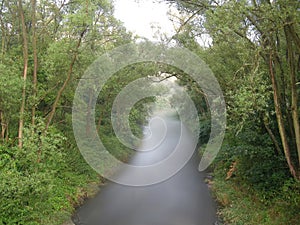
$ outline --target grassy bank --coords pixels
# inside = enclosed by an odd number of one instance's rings
[[[258,225],[256,224],[265,225],[284,225],[299,224],[300,219],[299,210],[299,199],[300,201],[299,195],[300,185],[295,183],[286,184],[286,189],[293,189],[298,192],[290,193],[286,193],[286,190],[276,193],[273,199],[266,199],[258,193],[255,193],[251,188],[240,185],[234,181],[225,181],[224,178],[216,177],[213,184],[213,192],[220,205],[219,212],[218,212],[225,224],[232,225]]]
[[[220,219],[224,224],[229,225],[293,225],[299,224],[300,218],[300,182],[291,177],[283,154],[274,154],[274,147],[267,134],[251,129],[245,129],[238,135],[228,132],[225,137],[222,147],[210,168],[212,179],[208,180],[214,196],[218,203],[218,212]],[[205,149],[205,145],[199,149],[200,157]]]

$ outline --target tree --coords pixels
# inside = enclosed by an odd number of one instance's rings
[[[19,15],[21,23],[22,30],[23,46],[23,80],[22,97],[22,101],[20,111],[19,127],[18,134],[18,144],[19,148],[22,148],[23,144],[22,143],[23,134],[24,122],[25,104],[26,100],[26,84],[27,80],[28,62],[28,39],[27,30],[25,22],[25,16],[24,16],[22,0],[19,0],[18,3],[19,10]]]
[[[198,21],[198,28],[193,28],[193,36],[202,35],[195,30],[207,31],[213,40],[212,46],[208,51],[214,52],[213,57],[220,57],[220,65],[211,59],[210,65],[221,81],[221,85],[225,90],[230,114],[238,114],[239,120],[245,122],[250,119],[249,115],[253,113],[259,116],[273,142],[276,149],[281,148],[292,176],[296,179],[300,179],[300,163],[299,106],[299,84],[299,47],[300,17],[298,12],[300,5],[299,1],[292,0],[286,1],[277,0],[273,1],[259,1],[255,0],[249,1],[199,1],[195,0],[185,1],[170,1],[176,2],[179,9],[184,10],[194,16]],[[218,68],[227,67],[223,72]],[[272,99],[268,97],[271,89]],[[272,117],[273,110],[276,120]],[[197,24],[190,22],[195,27]],[[227,64],[221,65],[222,61]]]

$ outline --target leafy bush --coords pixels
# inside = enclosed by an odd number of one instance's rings
[[[43,123],[39,121],[36,126],[25,128],[24,131],[23,148],[13,147],[5,145],[0,145],[0,153],[1,157],[0,164],[0,194],[1,198],[0,205],[0,224],[54,224],[54,219],[55,215],[62,217],[61,220],[65,219],[66,213],[72,211],[73,205],[71,204],[76,204],[79,187],[85,185],[92,179],[96,180],[98,176],[88,176],[94,174],[86,164],[78,168],[79,163],[83,161],[82,159],[76,161],[76,165],[69,164],[72,160],[66,160],[68,157],[64,148],[66,139],[57,129],[51,127],[45,135],[43,132],[45,127]],[[84,169],[86,174],[79,170]],[[80,155],[78,152],[72,155]],[[76,171],[72,169],[77,167]]]
[[[300,214],[299,216],[300,206],[300,182],[298,182],[293,179],[287,179],[281,189],[276,195],[274,199],[270,205],[274,206],[269,208],[269,212],[276,222],[275,224],[281,225],[282,224],[298,224],[300,220]]]
[[[243,130],[237,135],[228,133],[220,153],[214,163],[214,169],[215,179],[213,187],[214,194],[221,205],[220,212],[221,216],[227,224],[255,224],[268,225],[297,224],[299,220],[300,200],[300,183],[291,178],[283,155],[277,155],[274,151],[272,143],[267,135],[252,127]],[[235,161],[236,165],[230,177],[227,176]]]
[[[288,169],[285,162],[283,155],[275,155],[273,145],[268,135],[259,133],[255,130],[247,129],[239,134],[238,136],[228,134],[220,154],[217,160],[224,171],[228,171],[233,162],[237,163],[236,169],[234,174],[239,182],[243,182],[249,185],[259,192],[264,194],[265,197],[272,197],[273,192],[280,189],[283,185],[286,178],[289,177]],[[271,196],[266,196],[270,194]]]
[[[62,207],[66,205],[57,194],[58,185],[55,181],[56,177],[64,166],[63,154],[61,147],[65,139],[60,133],[55,130],[50,130],[46,135],[42,135],[44,126],[41,122],[34,127],[24,129],[23,148],[4,146],[0,146],[1,164],[0,192],[2,197],[0,204],[0,222],[6,224],[18,224],[26,222],[28,224],[38,224],[42,214],[48,214],[57,209],[58,204]]]

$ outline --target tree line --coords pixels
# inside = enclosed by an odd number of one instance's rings
[[[181,24],[174,37],[178,44],[188,48],[200,55],[209,65],[218,79],[223,90],[227,107],[227,134],[218,158],[215,162],[216,186],[217,197],[226,206],[222,211],[229,224],[293,224],[298,219],[296,211],[299,207],[299,191],[300,169],[300,129],[299,125],[300,105],[299,95],[300,91],[300,12],[300,3],[296,0],[243,0],[239,1],[231,0],[220,1],[216,0],[167,0],[165,1],[176,6],[182,16],[174,19]],[[199,40],[204,37],[209,37],[206,47],[199,47]],[[237,200],[233,198],[239,198],[244,205],[232,206]],[[256,212],[260,205],[266,214]],[[233,197],[232,201],[224,199],[224,195]],[[243,217],[242,213],[249,214],[252,219]],[[246,208],[244,212],[237,210],[237,207]],[[238,194],[233,194],[232,190],[239,190]]]
[[[1,42],[0,65],[0,137],[1,141],[0,148],[0,224],[60,224],[70,216],[76,206],[82,203],[83,199],[90,193],[89,188],[90,183],[98,184],[100,179],[98,174],[87,165],[76,146],[72,129],[72,105],[74,93],[79,80],[89,65],[100,55],[119,45],[132,42],[134,38],[113,15],[113,6],[111,2],[106,0],[80,0],[26,1],[20,0],[12,1],[2,0],[0,4],[0,38]],[[102,132],[103,140],[118,158],[125,160],[129,155],[129,151],[125,149],[112,134],[112,130],[109,120],[110,108],[112,99],[129,80],[140,75],[134,71],[126,76],[120,77],[115,76],[109,81],[102,94],[98,97],[96,118],[98,130]],[[135,122],[143,117],[138,109],[143,107],[138,106],[130,119]],[[134,130],[139,133],[139,126],[135,126]]]

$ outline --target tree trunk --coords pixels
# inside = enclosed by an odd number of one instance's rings
[[[2,26],[3,26],[1,22],[1,28],[2,28],[1,31],[2,35],[1,40],[1,56],[4,56],[5,50],[5,40],[6,36],[5,38],[5,32],[3,27]]]
[[[269,126],[268,121],[267,123],[266,119],[263,119],[263,121],[265,128],[267,131],[274,145],[275,149],[275,153],[277,156],[281,154],[281,149],[277,140],[274,134]]]
[[[291,88],[291,96],[292,100],[291,105],[291,109],[293,124],[294,131],[295,137],[296,147],[298,155],[298,162],[300,166],[300,128],[299,124],[298,105],[298,100],[297,89],[296,82],[297,84],[296,75],[296,61],[293,49],[293,41],[291,33],[287,26],[286,26],[284,30],[285,30],[286,41],[287,45],[287,53],[288,51],[287,58],[290,76]]]
[[[85,33],[87,31],[87,27],[80,35],[72,60],[70,64],[69,69],[66,80],[64,82],[62,86],[59,90],[57,94],[56,98],[52,106],[52,108],[49,114],[45,129],[45,133],[47,131],[51,123],[55,113],[58,104],[63,92],[67,86],[71,78],[73,70],[73,67],[75,63],[76,59],[78,55],[78,51]]]
[[[33,53],[34,64],[33,73],[33,92],[32,90],[33,97],[32,116],[32,124],[34,127],[35,123],[36,104],[37,90],[37,74],[38,64],[37,49],[37,45],[36,26],[36,0],[31,0],[32,10],[32,29],[33,37],[32,41]]]
[[[3,21],[0,15],[0,19],[1,33],[2,37],[1,38],[1,55],[4,56],[5,51],[5,47],[6,35],[5,26]],[[1,14],[2,14],[4,3],[4,1],[2,1],[1,10]]]
[[[18,3],[19,7],[19,11],[21,22],[22,28],[23,48],[23,79],[22,98],[20,110],[19,128],[18,131],[18,147],[21,148],[22,148],[23,144],[22,140],[23,136],[24,118],[25,105],[26,95],[26,82],[27,78],[28,62],[28,44],[26,27],[25,22],[25,18],[22,6],[22,0],[19,0]]]
[[[6,125],[6,135],[5,138],[7,144],[9,140],[9,122],[7,122]]]
[[[4,140],[5,139],[5,135],[6,125],[4,121],[3,113],[0,109],[0,117],[1,131],[1,139]]]
[[[276,78],[275,75],[273,68],[273,64],[272,53],[270,53],[269,58],[269,71],[272,83],[273,95],[275,109],[278,126],[279,131],[285,156],[291,175],[296,179],[298,179],[296,171],[292,161],[290,153],[290,149],[288,143],[286,132],[285,130],[281,107],[279,97],[278,91]]]

